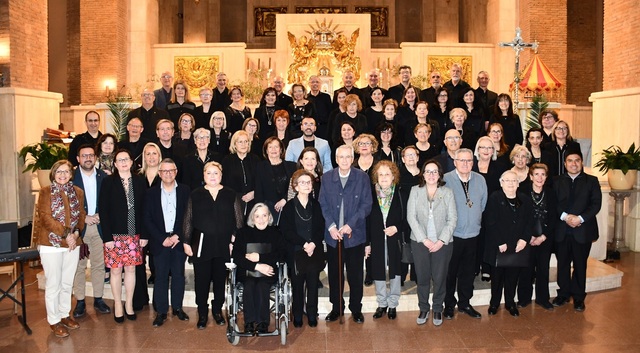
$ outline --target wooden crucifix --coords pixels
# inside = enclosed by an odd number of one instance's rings
[[[528,43],[524,42],[521,36],[521,30],[518,26],[516,29],[516,35],[512,42],[501,42],[497,44],[501,47],[510,47],[514,49],[515,53],[515,69],[514,80],[515,84],[514,105],[514,109],[517,110],[518,105],[519,101],[518,97],[519,89],[519,83],[521,80],[519,69],[520,65],[519,58],[520,60],[520,53],[526,48],[532,48],[537,52],[538,42]]]

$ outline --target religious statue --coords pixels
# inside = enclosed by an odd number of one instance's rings
[[[343,72],[350,71],[354,72],[355,80],[358,81],[360,77],[361,62],[360,58],[355,55],[355,48],[357,40],[359,36],[359,29],[356,29],[351,35],[350,39],[348,41],[345,35],[339,34],[336,40],[332,44],[335,59],[338,63],[338,68]]]
[[[293,83],[297,83],[306,82],[307,76],[306,72],[308,71],[309,67],[313,61],[317,60],[315,45],[315,41],[313,38],[308,39],[304,34],[298,41],[292,33],[288,32],[288,36],[292,50],[292,54],[294,58],[293,64],[289,65],[288,74],[288,82]]]

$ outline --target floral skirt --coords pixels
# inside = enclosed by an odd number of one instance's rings
[[[126,266],[132,266],[141,265],[143,262],[142,248],[140,246],[140,236],[138,235],[130,236],[132,235],[113,235],[114,243],[114,247],[110,250],[105,247],[104,249],[105,265],[108,268],[120,268]]]

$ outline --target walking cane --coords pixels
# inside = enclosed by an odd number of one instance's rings
[[[339,322],[341,325],[344,323],[343,308],[343,299],[344,301],[343,294],[344,287],[343,274],[344,268],[342,257],[342,240],[339,238],[337,243],[338,249],[338,258],[339,274],[338,272],[339,280],[339,318]]]

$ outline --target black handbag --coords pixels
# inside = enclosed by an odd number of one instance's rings
[[[402,234],[403,238],[401,245],[401,262],[409,264],[414,262],[414,260],[413,256],[410,242],[405,242],[404,239],[404,234],[403,236]]]
[[[499,252],[497,253],[495,267],[529,267],[530,250],[530,246],[527,245],[524,249],[517,253],[515,251],[507,251],[503,253]]]
[[[322,247],[316,247],[311,257],[303,250],[299,250],[295,252],[294,258],[295,272],[297,274],[318,273],[325,267],[326,263],[326,255]]]
[[[272,247],[270,243],[248,243],[246,247],[246,252],[251,253],[266,254],[271,253]],[[246,270],[246,276],[249,277],[259,278],[260,277],[266,277],[262,273],[256,270]]]

